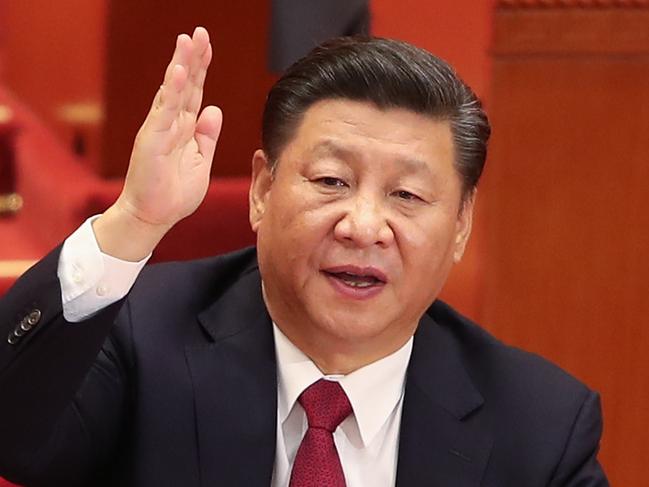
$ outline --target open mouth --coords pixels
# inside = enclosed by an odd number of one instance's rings
[[[387,276],[381,271],[373,267],[360,267],[348,265],[323,269],[322,272],[336,283],[338,283],[337,287],[342,290],[343,288],[348,290],[352,293],[362,293],[363,297],[367,293],[375,293],[387,283]]]
[[[360,275],[348,272],[331,272],[325,271],[326,274],[334,278],[339,280],[346,285],[356,288],[366,288],[385,284],[385,282],[374,276],[370,275]]]

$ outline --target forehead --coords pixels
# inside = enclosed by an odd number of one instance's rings
[[[387,157],[410,163],[410,166],[446,161],[452,164],[454,153],[451,129],[449,121],[433,118],[407,109],[397,108],[382,109],[368,102],[335,99],[320,101],[311,106],[304,114],[296,130],[292,139],[286,147],[287,151],[305,153],[325,157],[331,156],[346,159],[363,155],[367,157]]]

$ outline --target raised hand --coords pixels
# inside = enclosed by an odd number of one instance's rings
[[[118,199],[93,225],[98,242],[103,252],[125,260],[139,260],[150,253],[167,231],[178,221],[194,212],[205,196],[208,186],[211,165],[222,122],[221,110],[213,106],[206,107],[199,113],[202,101],[203,87],[212,52],[208,33],[203,27],[197,27],[191,37],[185,34],[178,36],[174,53],[165,73],[164,80],[155,97],[151,108],[136,137],[124,187]]]

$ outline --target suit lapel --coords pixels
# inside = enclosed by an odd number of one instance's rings
[[[277,383],[274,345],[271,322],[262,299],[259,273],[255,267],[243,276],[198,317],[210,341],[200,346],[187,347],[186,356],[193,384],[201,485],[270,485],[274,465],[277,413]],[[484,401],[474,386],[463,365],[457,343],[429,315],[424,315],[419,325],[408,370],[401,425],[396,485],[400,487],[431,486],[478,487],[485,469],[493,441],[491,432],[480,418],[480,408]]]
[[[485,401],[475,388],[462,363],[457,344],[430,316],[424,315],[415,334],[413,350],[407,376],[401,425],[397,473],[397,487],[422,486],[447,486],[462,487],[479,486],[486,466],[492,443],[491,433],[480,419],[480,408]]]
[[[259,272],[254,268],[233,285],[209,308],[199,316],[199,321],[213,342],[197,347],[187,347],[186,356],[193,383],[201,481],[202,486],[231,485],[270,485],[274,461],[276,432],[277,386],[275,355],[271,322],[262,299]]]

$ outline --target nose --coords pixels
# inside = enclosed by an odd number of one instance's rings
[[[343,214],[334,227],[334,235],[337,240],[347,244],[352,244],[360,248],[364,248],[376,245],[386,247],[392,244],[394,240],[394,234],[387,217],[387,209],[379,197],[373,197],[368,195],[360,194],[347,200]]]

